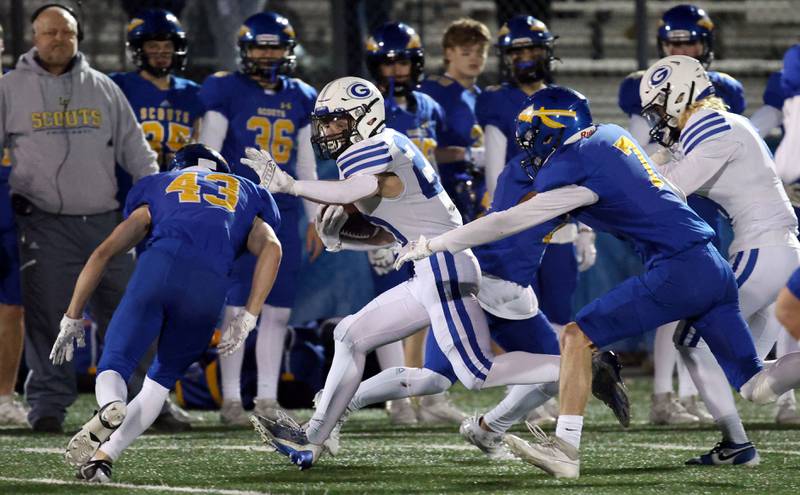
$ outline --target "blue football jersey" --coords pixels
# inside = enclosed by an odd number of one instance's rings
[[[781,85],[785,98],[790,98],[800,94],[800,44],[796,44],[788,49],[784,56],[783,63],[783,72],[781,80]]]
[[[708,243],[714,236],[714,231],[672,192],[631,135],[625,129],[613,124],[599,125],[591,135],[558,149],[539,171],[534,182],[535,190],[541,192],[573,184],[585,187],[595,192],[599,196],[598,202],[571,212],[578,220],[597,230],[607,232],[632,242],[648,267],[653,263],[681,252],[695,245]]]
[[[152,149],[158,153],[162,171],[169,161],[168,157],[186,144],[190,143],[196,122],[204,114],[203,105],[198,94],[200,87],[197,83],[187,79],[171,76],[169,89],[162,90],[136,72],[114,73],[110,76],[125,94]]]
[[[506,238],[473,248],[474,253],[478,260],[482,271],[524,287],[532,283],[540,265],[547,243],[552,232],[564,222],[559,219],[554,219]],[[507,163],[498,178],[497,186],[489,212],[506,210],[518,204],[525,195],[535,191],[534,185],[520,164],[525,155],[520,153]]]
[[[477,120],[475,113],[475,105],[481,90],[476,86],[465,88],[459,83],[450,77],[444,75],[440,76],[428,76],[419,86],[420,91],[432,97],[443,108],[446,120],[444,129],[438,133],[438,146],[454,146],[463,147],[482,146],[483,131]]]
[[[136,208],[144,204],[148,205],[152,220],[151,229],[147,246],[155,245],[162,239],[181,240],[196,248],[195,252],[188,254],[212,261],[220,266],[220,271],[227,273],[235,259],[246,250],[247,238],[257,215],[277,231],[280,224],[280,216],[276,204],[267,190],[242,177],[196,168],[190,168],[161,173],[144,177],[135,184],[128,195],[124,211],[126,219]]]
[[[232,73],[222,72],[208,77],[202,85],[200,96],[207,111],[216,111],[226,117],[229,127],[223,143],[221,153],[231,166],[233,173],[247,178],[257,183],[259,179],[254,171],[240,163],[246,147],[255,147],[268,150],[281,168],[292,176],[296,178],[297,142],[298,132],[309,123],[317,95],[316,89],[298,79],[280,76],[280,85],[278,91],[266,90],[250,77],[239,72]],[[300,199],[284,194],[275,194],[275,200],[281,208],[299,208]]]
[[[438,137],[445,124],[444,110],[433,98],[419,91],[412,91],[409,100],[413,99],[413,105],[410,101],[407,109],[400,108],[392,98],[384,98],[384,104],[386,115],[386,127],[393,129],[407,136],[423,153],[428,160],[435,164],[435,150],[439,144]]]
[[[742,114],[746,108],[746,101],[743,86],[738,80],[724,73],[713,71],[708,71],[708,75],[717,96],[728,106],[731,113]],[[621,83],[618,94],[618,103],[623,112],[629,115],[640,115],[642,109],[639,88],[644,71],[636,71],[625,78]]]
[[[785,99],[781,83],[783,72],[782,70],[771,73],[769,77],[763,95],[763,101],[765,105],[768,105],[781,110]]]
[[[478,123],[484,130],[489,124],[501,130],[507,141],[507,147],[505,159],[506,163],[522,151],[517,144],[515,131],[516,117],[523,108],[527,95],[515,85],[508,83],[502,83],[501,85],[488,87],[477,97],[475,110]]]

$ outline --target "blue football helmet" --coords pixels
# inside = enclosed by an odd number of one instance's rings
[[[499,31],[496,45],[501,61],[502,68],[506,76],[512,78],[516,83],[528,84],[549,78],[554,60],[554,45],[556,37],[551,33],[543,22],[532,16],[519,15],[514,17],[501,26]],[[539,47],[545,49],[545,55],[537,60],[514,62],[511,56],[514,50],[530,47]]]
[[[173,70],[181,71],[185,68],[188,46],[186,34],[176,16],[167,10],[161,9],[146,9],[137,14],[127,25],[127,46],[134,65],[140,70],[144,70],[158,77],[162,77]],[[150,40],[163,41],[172,41],[174,48],[172,62],[168,67],[162,68],[153,67],[143,50],[143,43]]]
[[[389,22],[372,31],[366,42],[366,64],[372,77],[380,87],[391,89],[390,93],[396,96],[404,96],[422,81],[424,61],[424,52],[420,37],[412,27],[400,22]],[[380,64],[390,64],[398,60],[409,60],[411,64],[411,70],[409,79],[400,83],[393,80],[389,80],[381,75]]]
[[[528,156],[528,160],[523,160],[522,165],[533,181],[538,171],[565,141],[579,132],[592,126],[592,118],[588,102],[585,96],[571,89],[553,85],[539,90],[525,100],[525,109],[518,114],[516,121],[516,140],[520,147]]]
[[[169,170],[177,170],[200,165],[218,172],[231,173],[230,168],[227,162],[220,153],[205,145],[200,143],[194,143],[185,146],[175,153],[171,161]]]
[[[262,12],[249,17],[239,29],[238,38],[238,44],[240,51],[240,68],[243,73],[250,75],[258,76],[273,82],[278,74],[289,74],[296,68],[296,57],[293,52],[296,45],[296,37],[294,29],[287,19],[281,15],[273,12]],[[285,52],[284,56],[275,61],[268,61],[252,58],[247,54],[250,47],[264,47],[283,48]]]
[[[664,48],[664,43],[688,43],[701,42],[703,46],[703,53],[697,58],[707,70],[714,57],[713,49],[714,25],[710,18],[704,10],[694,5],[682,4],[667,10],[663,15],[657,33],[657,46],[660,59],[670,54]]]

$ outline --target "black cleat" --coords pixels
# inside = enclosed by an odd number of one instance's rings
[[[594,354],[592,358],[592,392],[595,397],[607,405],[612,411],[621,425],[627,428],[630,423],[630,406],[627,389],[620,375],[621,366],[615,353],[608,351]]]
[[[103,483],[110,482],[112,477],[112,462],[105,460],[90,460],[79,468],[75,478],[84,481],[94,483]]]

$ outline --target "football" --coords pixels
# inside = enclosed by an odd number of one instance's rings
[[[352,203],[344,205],[344,211],[348,214],[348,218],[340,231],[340,237],[345,239],[362,240],[371,238],[380,228],[369,222],[358,210]]]

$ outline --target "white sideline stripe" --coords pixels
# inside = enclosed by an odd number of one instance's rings
[[[275,449],[262,446],[235,445],[221,446],[203,446],[203,450],[243,451],[274,452]],[[46,447],[19,448],[18,452],[38,454],[64,454],[64,448]],[[159,446],[153,445],[151,446],[137,446],[131,447],[126,450],[137,451],[168,450],[185,450],[186,446],[172,445],[163,445]],[[428,450],[463,451],[468,451],[475,450],[475,447],[468,445],[434,445],[424,447]],[[381,450],[392,449],[406,450],[419,449],[420,444],[396,444],[383,447],[373,447]]]
[[[270,492],[260,492],[226,489],[214,489],[195,487],[174,487],[167,485],[142,485],[110,482],[97,484],[75,481],[68,481],[46,478],[34,478],[30,479],[9,477],[0,477],[0,481],[19,483],[71,486],[77,486],[84,488],[97,487],[98,489],[109,488],[119,488],[129,490],[159,491],[163,492],[217,494],[228,495],[269,495]]]
[[[660,444],[638,443],[625,443],[619,448],[638,447],[665,450],[692,451],[702,451],[708,447],[694,446],[674,444]],[[800,456],[800,451],[779,450],[769,449],[756,448],[761,453],[779,454]]]

